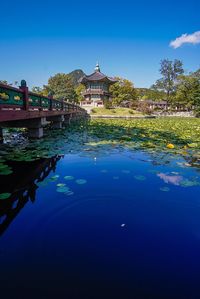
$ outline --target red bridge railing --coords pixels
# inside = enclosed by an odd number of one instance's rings
[[[50,111],[79,112],[85,112],[85,110],[79,106],[62,100],[57,100],[50,96],[45,96],[31,92],[28,89],[26,85],[26,81],[22,80],[20,88],[16,88],[11,86],[0,83],[0,112],[7,111],[30,111]]]

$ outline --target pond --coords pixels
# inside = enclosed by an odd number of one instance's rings
[[[8,134],[4,144],[0,146],[0,257],[1,271],[0,275],[1,297],[5,299],[10,298],[164,298],[200,298],[200,174],[199,133],[193,130],[190,137],[185,120],[164,119],[160,121],[153,120],[132,122],[126,121],[95,121],[74,125],[63,131],[53,131],[41,141],[28,141],[24,132]],[[191,120],[191,124],[198,129],[199,123]],[[184,134],[180,134],[180,126],[185,128]],[[175,148],[168,148],[166,144],[173,144]],[[166,126],[166,130],[162,132],[162,126]]]

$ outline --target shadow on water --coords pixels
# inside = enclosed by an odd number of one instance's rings
[[[57,162],[62,158],[59,156],[55,156],[48,159],[42,159],[32,162],[12,162],[13,174],[6,176],[1,176],[0,186],[1,192],[11,194],[6,200],[0,201],[0,236],[1,236],[28,201],[34,202],[36,198],[37,183],[41,182],[49,175],[51,171],[55,172]]]

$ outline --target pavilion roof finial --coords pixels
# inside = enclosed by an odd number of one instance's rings
[[[100,72],[100,67],[98,62],[96,63],[95,72]]]

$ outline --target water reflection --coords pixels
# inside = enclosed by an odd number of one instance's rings
[[[13,174],[6,176],[1,176],[0,187],[1,193],[5,193],[12,194],[5,200],[0,200],[0,235],[2,235],[7,228],[14,219],[23,208],[28,201],[34,202],[36,198],[37,183],[41,183],[50,173],[51,171],[55,172],[57,163],[61,158],[61,156],[53,156],[55,157],[45,159],[41,159],[36,161],[27,163],[17,162],[12,163]]]

